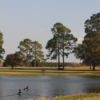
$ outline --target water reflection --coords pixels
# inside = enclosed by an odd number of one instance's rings
[[[86,91],[86,93],[100,93],[100,85],[95,85],[97,86],[93,85],[89,85],[91,86],[86,86],[83,91]]]
[[[100,91],[100,77],[94,77],[78,76],[0,76],[0,100],[17,99],[25,99],[32,98],[49,97],[53,97],[63,95],[69,95],[83,93],[97,92],[98,94]],[[20,88],[22,92],[22,95],[18,96],[20,95],[17,94]],[[29,86],[29,90],[27,91],[26,91],[23,89],[27,86]]]

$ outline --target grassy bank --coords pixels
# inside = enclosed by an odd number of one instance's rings
[[[78,95],[66,96],[61,96],[53,98],[46,98],[32,99],[27,99],[30,100],[100,100],[100,94],[94,93],[89,93],[87,94],[82,94]]]
[[[98,67],[97,66],[96,71],[91,71],[93,70],[88,67],[66,67],[65,70],[57,70],[57,68],[53,67],[34,67],[36,68],[32,67],[15,67],[13,71],[10,67],[0,67],[0,75],[56,75],[54,76],[59,75],[74,76],[100,76],[100,67]]]

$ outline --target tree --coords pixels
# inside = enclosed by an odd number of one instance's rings
[[[29,39],[23,39],[25,40],[21,41],[18,47],[20,50],[19,54],[20,53],[22,56],[23,54],[23,57],[26,62],[26,66],[28,67],[28,61],[31,60],[32,56],[31,54],[32,50],[32,41]]]
[[[67,56],[71,53],[72,47],[75,43],[77,41],[77,37],[76,39],[72,34],[68,34],[72,31],[71,30],[67,28],[62,24],[58,22],[59,23],[54,24],[53,28],[51,30],[53,34],[53,38],[48,41],[46,47],[47,50],[48,48],[49,54],[46,56],[51,57],[49,56],[54,55],[50,58],[52,59],[56,59],[58,55],[58,68],[59,70],[60,60],[60,54],[62,56],[63,60],[63,71],[64,69],[64,56],[69,57]]]
[[[2,46],[4,42],[3,41],[3,35],[1,31],[0,34],[0,48]]]
[[[84,39],[85,40],[81,43],[83,44],[78,44],[78,46],[74,48],[74,51],[73,51],[75,54],[76,58],[81,58],[79,59],[83,60],[83,62],[87,63],[85,64],[90,64],[90,69],[92,64],[93,67],[93,70],[95,70],[95,66],[99,64],[100,64],[99,62],[100,58],[100,51],[99,53],[100,49],[100,44],[99,46],[100,42],[100,36],[99,38],[95,40],[96,36],[94,38]]]
[[[84,39],[90,39],[91,40],[92,38],[92,42],[93,46],[92,49],[93,51],[91,55],[93,55],[91,56],[95,58],[96,59],[92,60],[93,70],[95,70],[95,67],[99,59],[98,60],[99,52],[100,51],[98,51],[100,47],[99,44],[100,46],[100,12],[96,14],[94,14],[89,18],[91,19],[87,19],[85,22],[85,31],[86,35],[85,35]],[[96,58],[97,53],[98,55]]]
[[[85,32],[86,34],[91,33],[90,35],[92,35],[93,32],[97,32],[100,33],[100,13],[96,13],[98,14],[94,14],[89,18],[91,19],[87,19],[85,22]]]
[[[32,60],[31,64],[33,67],[35,62],[36,63],[36,67],[38,67],[40,64],[40,60],[39,59],[35,59],[33,60]]]
[[[5,54],[5,49],[2,48],[2,45],[0,48],[0,59],[3,59],[3,56],[1,55]]]
[[[3,56],[2,56],[5,52],[6,51],[2,48],[3,42],[4,44],[3,39],[3,35],[1,31],[0,34],[0,59],[3,59]]]
[[[23,58],[19,56],[21,55],[18,55],[16,52],[15,54],[11,54],[7,55],[6,60],[5,58],[5,62],[7,65],[11,65],[12,71],[14,68],[14,66],[18,65],[22,65],[23,63]]]
[[[36,67],[36,65],[37,59],[42,60],[40,61],[45,60],[44,57],[42,50],[41,52],[42,46],[39,42],[38,44],[38,41],[34,41],[33,43],[32,41],[32,51],[35,62],[34,60],[34,67]]]
[[[48,49],[47,59],[49,59],[51,55],[51,61],[53,59],[57,59],[57,55],[58,57],[58,68],[59,70],[60,60],[60,56],[59,49],[59,45],[57,45],[58,43],[57,42],[57,38],[54,36],[52,39],[48,40],[48,41],[45,48]]]
[[[80,44],[76,47],[74,51],[77,58],[81,58],[80,59],[84,61],[82,62],[88,63],[92,63],[93,69],[94,70],[95,70],[95,66],[99,64],[100,56],[100,13],[96,13],[98,14],[94,14],[89,18],[91,19],[87,19],[85,22],[85,30],[86,36],[85,34],[84,41],[83,40],[82,44]]]

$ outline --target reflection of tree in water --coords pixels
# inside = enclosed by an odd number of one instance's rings
[[[39,87],[38,85],[40,91],[42,91],[42,94],[41,92],[37,92],[41,94],[38,94],[41,96],[54,97],[62,95],[69,95],[70,91],[71,92],[70,88],[70,84],[69,84],[67,79],[64,75],[63,77],[61,76],[54,76],[56,77],[52,76],[47,76],[43,79],[41,80],[44,82],[40,83]],[[38,82],[37,84],[39,84]]]
[[[84,88],[84,90],[82,91],[89,93],[100,93],[100,85],[95,85],[97,86],[93,85],[89,85],[91,86]]]
[[[58,96],[64,95],[65,91],[63,90],[61,90],[57,88],[56,87],[52,94],[53,97]]]

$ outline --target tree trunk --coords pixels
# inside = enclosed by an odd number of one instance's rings
[[[28,63],[27,61],[26,67],[28,67]]]
[[[36,67],[36,46],[35,48],[35,58],[34,63],[34,67]]]
[[[95,60],[93,60],[92,63],[93,67],[93,71],[95,71]]]
[[[36,58],[34,61],[34,67],[36,67]]]
[[[58,48],[58,71],[60,68],[60,61],[59,50],[59,46]]]
[[[95,65],[93,65],[93,71],[95,71]]]
[[[92,66],[92,62],[90,62],[90,70]]]
[[[26,63],[26,67],[28,67],[28,60]]]
[[[26,67],[28,67],[28,56],[27,54],[27,59],[26,64],[27,62]]]
[[[11,66],[12,70],[14,69],[14,66]]]

